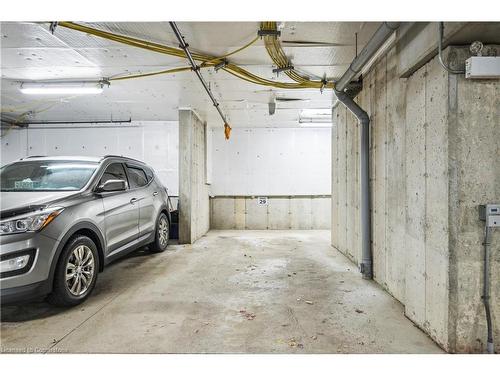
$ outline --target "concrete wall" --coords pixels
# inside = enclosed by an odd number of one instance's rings
[[[500,203],[500,81],[476,81],[466,80],[462,77],[450,76],[449,81],[450,94],[449,99],[450,117],[448,146],[449,150],[450,192],[449,220],[450,238],[450,346],[460,352],[473,352],[484,351],[486,340],[486,326],[481,298],[482,292],[483,253],[481,244],[483,240],[483,223],[477,220],[477,205],[485,203]],[[491,247],[491,300],[496,351],[500,353],[500,229],[492,230]]]
[[[181,109],[179,112],[179,243],[193,243],[208,231],[210,218],[209,211],[209,187],[207,183],[206,150],[206,124],[198,117],[196,113],[188,109]]]
[[[482,248],[481,225],[477,218],[477,204],[500,200],[499,187],[500,170],[498,148],[499,82],[467,81],[462,77],[449,76],[434,58],[406,79],[400,78],[400,52],[396,46],[364,76],[364,87],[357,100],[371,118],[372,247],[374,262],[374,279],[405,305],[405,314],[448,351],[480,351],[485,349],[485,319],[480,297]],[[332,134],[332,244],[356,263],[360,259],[359,154],[359,131],[355,118],[340,104],[334,112],[334,126]],[[493,271],[492,299],[496,341],[500,340],[500,310],[498,273]],[[493,241],[492,271],[500,265],[498,233]]]
[[[258,197],[246,196],[236,197],[232,196],[222,197],[214,197],[210,199],[210,209],[211,213],[210,228],[215,229],[247,229],[251,230],[264,229],[278,229],[282,230],[295,229],[330,229],[330,196],[319,196],[274,196],[268,197],[268,205],[259,205]]]
[[[121,155],[139,159],[152,166],[162,182],[168,188],[171,195],[178,195],[179,174],[178,153],[178,121],[134,121],[130,123],[106,124],[93,123],[88,124],[31,125],[25,128],[2,128],[0,165],[31,155],[73,155],[102,156],[108,154]]]

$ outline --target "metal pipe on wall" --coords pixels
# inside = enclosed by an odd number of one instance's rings
[[[22,127],[33,125],[63,125],[70,124],[68,125],[79,124],[88,124],[92,125],[97,124],[110,124],[131,123],[132,121],[130,117],[129,119],[125,120],[104,120],[82,121],[40,121],[18,122],[12,122],[9,120],[3,120],[1,121],[12,125],[16,125]]]
[[[369,166],[369,149],[370,135],[369,133],[370,119],[367,113],[351,98],[344,91],[338,92],[337,90],[336,94],[339,101],[345,105],[358,120],[360,124],[360,132],[361,144],[360,156],[361,196],[361,220],[362,242],[362,258],[360,264],[360,270],[364,279],[372,279],[373,275],[373,271],[371,245],[371,215],[370,210],[371,206],[371,202],[369,180],[370,173]]]
[[[355,77],[375,54],[379,49],[395,30],[399,27],[400,23],[394,22],[384,22],[377,30],[362,50],[352,62],[347,70],[344,74],[335,84],[336,91],[343,91],[347,86]]]
[[[444,22],[439,22],[438,27],[438,59],[442,67],[448,72],[452,74],[464,74],[466,70],[456,70],[452,69],[444,63],[443,56],[443,49],[444,27]]]
[[[370,119],[367,113],[351,98],[343,91],[347,86],[382,46],[384,43],[401,24],[384,22],[377,30],[356,58],[353,60],[348,69],[336,84],[335,93],[339,102],[343,103],[352,114],[356,117],[360,124],[360,142],[361,150],[360,154],[361,196],[361,220],[362,242],[362,258],[360,264],[360,271],[365,279],[373,279],[373,265],[371,245],[371,214],[370,210],[371,206],[370,196],[371,196],[369,163]]]
[[[490,240],[491,228],[487,225],[485,225],[484,248],[483,278],[483,295],[482,297],[485,310],[487,326],[487,352],[490,354],[494,354],[493,332],[490,303],[490,278],[489,273],[490,265],[489,261],[490,255]]]

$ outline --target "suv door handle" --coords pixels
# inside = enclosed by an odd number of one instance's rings
[[[154,193],[153,191],[153,196],[157,196],[158,194],[159,193],[155,191]]]
[[[136,198],[132,198],[130,201],[131,204],[133,204],[139,200]]]

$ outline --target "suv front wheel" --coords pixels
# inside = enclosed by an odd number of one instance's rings
[[[149,245],[150,251],[155,252],[163,252],[167,248],[169,239],[169,221],[165,213],[162,212],[159,216],[157,220],[156,226],[155,241]]]
[[[96,245],[88,236],[78,235],[69,240],[61,253],[55,273],[53,289],[52,293],[48,297],[48,301],[54,305],[63,306],[74,306],[84,301],[91,293],[95,285],[99,268],[99,259]]]

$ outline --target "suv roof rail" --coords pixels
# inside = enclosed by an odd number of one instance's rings
[[[129,160],[141,163],[142,164],[146,164],[143,161],[129,157],[124,156],[120,155],[116,155],[110,154],[108,155],[104,155],[102,159],[111,158],[120,158]]]
[[[46,157],[46,155],[32,155],[19,159],[22,160],[33,158]]]

